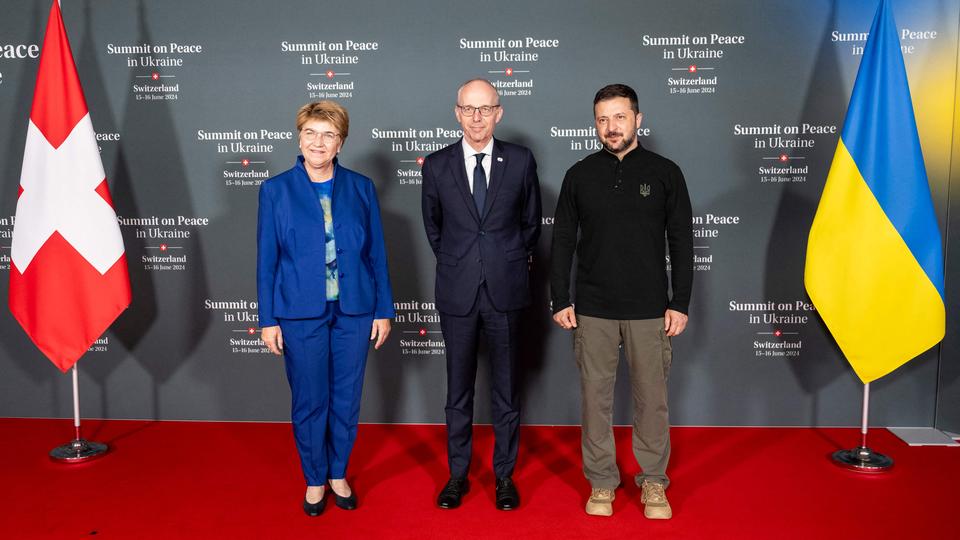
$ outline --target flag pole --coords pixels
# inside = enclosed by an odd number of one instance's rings
[[[870,383],[864,384],[860,446],[849,450],[838,450],[831,456],[835,464],[850,470],[869,473],[886,472],[893,466],[893,460],[886,455],[875,452],[867,446],[870,388]]]
[[[75,363],[72,368],[73,405],[74,413],[74,425],[75,437],[72,441],[57,447],[50,451],[50,456],[52,460],[65,463],[75,463],[84,462],[101,456],[107,452],[108,446],[103,443],[85,440],[81,436],[81,425],[79,407],[79,391],[77,366]]]

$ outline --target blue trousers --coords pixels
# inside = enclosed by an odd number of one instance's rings
[[[308,319],[281,319],[280,323],[284,345],[285,366],[292,395],[292,421],[295,440],[307,486],[321,486],[329,479],[344,478],[349,458],[356,436],[365,366],[373,318],[371,314],[357,316],[344,314],[340,309],[338,302],[330,302],[325,316]]]

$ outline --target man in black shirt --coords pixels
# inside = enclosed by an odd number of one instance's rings
[[[620,482],[612,430],[612,410],[615,379],[621,344],[629,364],[634,407],[633,453],[643,472],[636,477],[648,519],[670,519],[672,512],[664,492],[668,484],[666,469],[670,452],[667,395],[667,378],[672,357],[671,339],[685,330],[693,276],[692,211],[684,179],[677,164],[642,147],[635,136],[642,119],[634,89],[617,83],[600,89],[594,99],[595,126],[603,148],[570,167],[563,182],[555,214],[551,275],[553,320],[562,328],[574,330],[576,360],[581,373],[582,413],[582,445],[584,473],[593,488],[585,510],[591,515],[611,515],[615,489]],[[570,297],[570,275],[574,252],[577,256],[576,308]],[[668,294],[665,244],[669,244],[672,296]]]

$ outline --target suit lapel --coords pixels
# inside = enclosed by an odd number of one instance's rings
[[[506,164],[506,157],[503,152],[503,147],[499,140],[494,139],[493,149],[491,159],[491,175],[483,211],[483,216],[486,216],[495,200],[499,190],[503,182],[503,174]]]
[[[300,166],[302,168],[294,184],[294,191],[296,198],[293,204],[302,209],[302,216],[311,222],[315,223],[318,222],[322,224],[323,220],[323,211],[311,181],[301,160]]]
[[[337,161],[335,165],[332,190],[331,197],[331,209],[335,224],[342,221],[335,218],[345,212],[349,212],[348,208],[343,205],[349,204],[350,200],[346,197],[347,191],[351,188],[347,184],[346,175],[342,174],[341,168]]]
[[[451,159],[448,163],[456,185],[470,213],[479,224],[480,218],[469,185],[465,170],[464,155],[461,138],[461,142],[455,143],[455,148]]]

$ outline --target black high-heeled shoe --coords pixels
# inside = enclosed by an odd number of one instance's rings
[[[310,503],[304,498],[303,505],[303,509],[306,514],[311,517],[316,517],[320,515],[323,511],[325,507],[326,501],[325,496],[326,492],[319,502],[315,503]]]
[[[335,498],[335,505],[340,508],[344,510],[355,510],[357,507],[357,498],[355,493],[351,493],[351,495],[347,497],[343,497],[339,495],[334,492]]]

